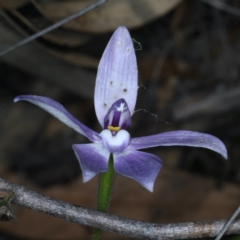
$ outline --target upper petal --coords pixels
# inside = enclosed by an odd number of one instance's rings
[[[124,26],[117,28],[117,29],[112,36],[107,46],[99,63],[94,96],[95,109],[98,120],[102,127],[104,126],[104,118],[108,111],[108,110],[117,99],[123,98],[127,102],[131,115],[133,114],[136,102],[137,92],[138,88],[137,77],[137,65],[134,47],[133,46],[132,40],[128,31]]]
[[[104,147],[101,143],[99,144],[92,143],[90,144],[75,144],[72,146],[79,163],[82,170],[83,176],[83,181],[86,182],[90,180],[98,173],[102,172],[106,172],[108,169],[108,162],[110,154]]]
[[[159,172],[162,167],[162,162],[160,158],[155,155],[143,152],[137,151],[132,149],[128,149],[121,153],[115,153],[113,154],[114,162],[114,170],[118,173],[122,175],[133,179],[140,183],[143,187],[152,192],[155,180]]]
[[[55,101],[49,98],[40,96],[28,95],[20,95],[22,96],[17,96],[14,100],[14,102],[17,102],[21,100],[25,100],[30,102],[36,105],[45,110],[54,116],[62,122],[79,133],[87,137],[90,141],[95,142],[100,142],[101,140],[98,133],[85,126],[85,125],[80,122],[69,113],[62,105]]]
[[[227,151],[225,146],[222,141],[215,137],[211,135],[197,132],[187,131],[179,130],[181,131],[175,131],[167,132],[149,136],[136,138],[132,138],[130,142],[130,146],[135,149],[141,149],[159,146],[183,146],[200,147],[209,149],[214,151],[220,154],[225,158],[227,159]]]

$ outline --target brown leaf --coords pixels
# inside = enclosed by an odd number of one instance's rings
[[[84,70],[78,66],[77,67],[71,64],[66,64],[66,62],[62,61],[46,52],[46,47],[45,48],[40,44],[38,42],[34,42],[34,44],[28,44],[18,49],[18,51],[13,51],[11,54],[4,56],[3,61],[12,65],[30,74],[37,76],[42,79],[48,82],[55,82],[59,86],[66,90],[85,97],[89,98],[93,98],[93,93],[95,78],[95,73],[88,71]],[[14,23],[9,19],[7,20],[0,16],[0,22],[1,20],[0,29],[0,42],[1,50],[3,50],[15,43],[23,39],[21,35],[25,36],[27,34],[22,30]],[[11,25],[6,22],[8,21]],[[43,48],[45,51],[42,51]]]
[[[89,40],[89,36],[85,34],[73,31],[61,28],[58,28],[40,37],[50,42],[58,45],[63,46],[75,47],[85,43]],[[45,19],[45,18],[41,16],[35,16],[34,14],[32,19],[29,19],[25,16],[15,9],[10,9],[12,10],[9,10],[21,23],[28,27],[30,31],[36,32],[40,31],[42,29],[49,26],[50,22]],[[36,27],[36,23],[41,24],[41,29],[37,26]]]
[[[82,16],[64,25],[66,28],[75,30],[88,32],[95,33],[100,33],[105,32],[112,31],[120,25],[124,25],[128,28],[135,28],[143,25],[167,13],[174,8],[182,1],[180,0],[137,0],[139,1],[131,0],[123,0],[119,1],[110,1],[105,4],[101,7],[97,8]],[[93,1],[86,0],[80,1],[76,1],[72,0],[62,1],[53,0],[49,1],[32,1],[35,5],[43,15],[54,22],[59,20],[72,14],[90,5]]]
[[[16,8],[20,7],[29,2],[31,1],[29,0],[0,0],[0,6],[4,8]]]

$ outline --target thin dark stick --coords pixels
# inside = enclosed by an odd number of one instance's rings
[[[231,224],[239,214],[240,212],[240,206],[239,206],[232,216],[223,228],[219,234],[216,238],[215,240],[220,240]]]
[[[224,11],[236,16],[240,16],[240,10],[236,8],[218,0],[201,0],[201,1],[210,5],[222,11]]]
[[[0,53],[0,57],[21,46],[32,41],[37,38],[53,30],[70,21],[82,15],[99,6],[105,3],[108,0],[100,0],[95,3],[77,12],[72,15],[65,18],[59,21],[45,29],[44,29],[21,41],[17,43],[5,50],[1,52]]]
[[[92,227],[99,228],[105,231],[108,231],[132,237],[143,239],[183,239],[207,237],[212,237],[217,235],[227,221],[225,220],[203,222],[172,224],[155,224],[128,219],[104,213],[78,206],[54,199],[43,195],[19,185],[11,183],[3,179],[0,179],[0,191],[8,191],[11,195],[13,192],[15,196],[12,202],[22,206],[39,212],[44,213],[73,222]],[[240,233],[240,220],[236,220],[231,225],[226,232],[226,234],[233,234]]]

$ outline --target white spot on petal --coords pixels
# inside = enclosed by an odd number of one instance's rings
[[[125,103],[123,103],[125,102],[121,103],[119,107],[116,107],[117,111],[123,112],[125,109]]]

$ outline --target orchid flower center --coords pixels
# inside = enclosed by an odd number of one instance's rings
[[[129,144],[130,138],[130,134],[125,130],[119,130],[114,136],[109,129],[104,129],[100,134],[100,135],[102,138],[103,144],[106,149],[111,153],[122,152],[126,149]]]
[[[100,134],[101,138],[102,136],[103,143],[105,147],[108,151],[112,153],[115,152],[121,152],[128,146],[130,139],[130,135],[125,129],[130,126],[131,126],[131,114],[128,107],[127,103],[124,99],[120,99],[113,103],[111,107],[108,111],[104,119],[104,129]]]
[[[121,129],[125,129],[130,126],[131,126],[131,115],[128,106],[127,102],[122,98],[113,103],[109,110],[108,111],[104,119],[104,129],[109,129],[112,133],[114,135]]]

